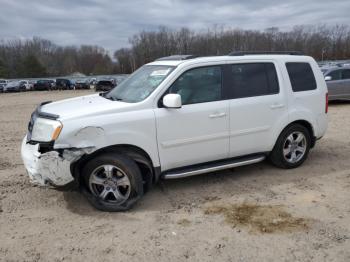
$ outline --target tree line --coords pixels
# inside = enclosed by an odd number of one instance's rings
[[[78,72],[88,75],[97,74],[110,74],[116,72],[116,63],[114,63],[108,53],[104,48],[97,46],[82,45],[78,47],[74,46],[59,46],[48,40],[36,37],[32,39],[24,40],[19,39],[3,41],[0,42],[0,77],[9,78],[24,78],[67,75]]]
[[[350,59],[350,28],[346,25],[337,25],[331,26],[323,25],[321,26],[296,26],[291,30],[281,30],[276,27],[269,28],[265,30],[246,30],[219,26],[215,26],[206,30],[197,31],[186,28],[181,28],[176,30],[161,26],[157,30],[149,31],[142,31],[132,36],[129,40],[129,47],[121,48],[114,52],[113,59],[109,56],[108,51],[102,47],[85,45],[79,46],[59,46],[48,40],[36,37],[26,40],[6,40],[0,41],[0,77],[8,78],[35,77],[68,75],[74,72],[80,72],[86,75],[128,73],[132,72],[144,64],[161,57],[176,54],[191,54],[200,56],[219,55],[225,55],[233,51],[301,51],[308,55],[312,56],[317,60],[331,60]]]
[[[204,31],[194,31],[187,28],[182,28],[178,30],[172,30],[166,27],[161,27],[157,30],[153,31],[143,31],[135,35],[129,40],[131,47],[117,50],[113,55],[119,63],[119,68],[120,72],[127,73],[131,72],[146,63],[153,61],[157,58],[174,54],[189,54],[201,56],[220,55],[226,55],[233,51],[300,51],[315,58],[317,60],[337,60],[350,58],[350,28],[346,25],[339,25],[331,26],[323,25],[321,26],[295,26],[292,30],[286,31],[282,31],[275,27],[264,30],[247,30],[215,26]]]

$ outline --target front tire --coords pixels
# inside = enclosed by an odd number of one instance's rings
[[[99,210],[112,212],[129,210],[143,195],[143,187],[142,176],[139,168],[135,162],[130,157],[114,153],[111,153],[98,156],[87,163],[82,169],[83,181],[82,189],[84,194],[92,205]]]
[[[306,159],[308,155],[310,149],[311,141],[311,136],[309,130],[305,127],[299,124],[292,124],[283,130],[278,139],[269,157],[270,161],[276,166],[282,168],[288,169],[295,168],[301,165]]]

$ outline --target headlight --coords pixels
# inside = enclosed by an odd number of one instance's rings
[[[61,131],[63,126],[61,122],[59,121],[41,118],[40,117],[36,119],[36,120],[33,127],[31,140],[42,142],[48,142],[53,141],[57,139]]]

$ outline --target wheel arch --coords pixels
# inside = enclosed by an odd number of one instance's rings
[[[116,145],[111,145],[97,150],[90,154],[83,155],[80,159],[75,162],[71,164],[71,172],[78,184],[81,185],[81,170],[86,163],[90,160],[100,155],[108,153],[119,153],[124,154],[128,156],[134,160],[140,169],[143,178],[144,188],[144,192],[147,192],[153,184],[157,182],[159,178],[159,173],[160,168],[154,167],[152,160],[149,154],[143,149],[137,146],[129,144],[120,144]]]
[[[282,129],[279,133],[278,138],[284,130],[292,125],[297,124],[304,126],[309,132],[311,140],[311,144],[310,147],[313,148],[315,144],[316,140],[314,129],[313,125],[308,121],[304,119],[299,119],[291,122]],[[277,143],[277,139],[278,139],[277,137],[276,141]]]

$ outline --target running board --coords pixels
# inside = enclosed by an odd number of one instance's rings
[[[191,167],[176,169],[166,172],[161,176],[165,179],[174,179],[197,175],[231,168],[257,163],[262,161],[265,159],[265,155],[255,155],[255,156],[235,158],[230,160],[218,161],[202,165],[196,165]]]

